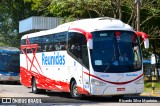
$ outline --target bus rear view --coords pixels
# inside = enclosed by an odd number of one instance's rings
[[[19,82],[19,77],[20,69],[19,64],[20,66],[19,56],[20,50],[18,48],[12,47],[0,47],[0,81],[10,81],[15,82],[13,81]]]

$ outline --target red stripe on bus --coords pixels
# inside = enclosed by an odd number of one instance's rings
[[[113,82],[105,80],[94,75],[90,74],[86,72],[83,72],[86,74],[100,80],[105,82],[117,85],[121,85],[130,83],[138,79],[144,75],[145,74],[142,74],[134,79],[129,81],[123,82]]]
[[[85,35],[87,41],[90,39],[92,39],[92,34],[91,33],[79,28],[71,28],[71,30],[79,31],[80,32],[84,35]]]
[[[37,85],[37,87],[42,89],[53,90],[53,91],[55,90],[59,91],[70,92],[70,85],[69,81],[67,84],[67,82],[55,80],[48,78],[45,76],[41,74],[37,73],[36,72],[27,70],[26,68],[20,67],[20,71],[21,81],[22,84],[27,87],[31,87],[32,85],[31,86],[32,81],[32,77],[33,75],[36,79],[36,82],[38,82]],[[81,94],[90,95],[90,93],[86,90],[83,88],[79,86],[77,86],[78,90],[79,93]]]
[[[26,57],[27,69],[28,70],[28,64],[30,62],[31,63],[30,69],[29,70],[31,70],[32,69],[32,67],[35,67],[36,70],[37,70],[38,73],[40,72],[38,70],[37,67],[35,66],[35,64],[34,64],[34,60],[36,60],[36,61],[40,69],[43,74],[42,69],[41,69],[40,65],[37,59],[37,57],[36,57],[36,52],[38,50],[38,44],[30,44],[30,42],[28,38],[28,35],[26,40],[26,45],[21,45],[21,51],[25,54]],[[28,57],[28,54],[26,50],[31,50],[33,54],[33,57],[32,60]],[[25,50],[25,49],[27,49]],[[28,60],[29,60],[29,61]]]
[[[139,36],[141,36],[145,42],[146,39],[148,39],[148,35],[146,33],[138,31],[134,32]]]

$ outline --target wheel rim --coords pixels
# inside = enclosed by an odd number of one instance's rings
[[[76,83],[73,88],[73,94],[76,98],[78,95],[78,89],[76,85]]]
[[[35,79],[32,86],[34,92],[35,90],[36,92],[37,87],[36,89],[36,84]]]

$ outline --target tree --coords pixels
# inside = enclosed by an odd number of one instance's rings
[[[7,0],[3,0],[0,4],[0,12],[1,27],[4,26],[1,29],[1,34],[1,38],[4,38],[6,40],[1,39],[6,42],[4,43],[9,42],[7,44],[12,41],[7,40],[7,38],[12,40],[12,36],[13,34],[15,38],[15,36],[18,32],[18,21],[27,17],[34,15],[47,16],[58,17],[62,17],[65,19],[64,22],[67,21],[84,18],[101,17],[105,16],[112,17],[119,19],[120,19],[124,22],[130,24],[135,30],[136,20],[136,16],[137,18],[136,11],[135,0],[11,0],[13,1]],[[153,53],[155,49],[157,54],[160,54],[159,43],[156,44],[156,50],[153,45],[155,41],[152,39],[156,39],[159,38],[160,28],[160,24],[159,26],[160,20],[160,0],[141,0],[143,1],[140,10],[141,21],[140,22],[141,31],[145,32],[149,35],[150,39],[150,46],[149,50],[146,50],[142,48],[145,54],[149,54],[148,51],[152,52]],[[2,34],[7,36],[9,36],[10,37],[2,37]],[[11,29],[9,30],[5,32],[5,31],[6,29]],[[145,58],[149,58],[149,56],[145,56]],[[2,29],[4,28],[5,30],[3,30]]]
[[[24,3],[24,1],[20,0],[1,0],[0,5],[0,42],[4,43],[4,45],[19,47],[20,43],[20,37],[22,36],[18,36],[19,28],[19,21],[27,17],[32,15],[34,13],[31,9],[31,4],[29,3]]]
[[[142,12],[141,13],[141,19],[142,21],[140,25],[142,30],[146,32],[147,33],[148,33],[150,41],[150,48],[147,50],[150,51],[152,53],[159,55],[160,55],[160,43],[157,42],[160,42],[160,23],[159,25],[160,21],[160,0],[144,0],[141,11],[144,11]],[[145,49],[144,52],[147,52]],[[156,41],[156,45],[155,43]]]
[[[37,10],[38,12],[45,13],[44,15],[47,16],[63,17],[64,18],[67,20],[69,20],[77,18],[79,19],[80,18],[99,17],[106,16],[106,14],[111,14],[111,12],[106,11],[111,8],[111,1],[107,0],[66,0],[50,0],[46,1],[40,0],[24,0],[24,1],[32,3],[33,10]]]

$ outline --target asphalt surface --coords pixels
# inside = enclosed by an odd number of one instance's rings
[[[81,99],[72,99],[69,93],[57,92],[53,92],[49,91],[45,93],[41,94],[33,94],[31,91],[31,89],[29,89],[17,83],[0,83],[0,106],[2,105],[6,105],[8,104],[6,103],[1,103],[7,101],[7,99],[14,105],[18,105],[23,104],[23,106],[33,106],[37,105],[37,106],[41,105],[45,106],[56,105],[66,105],[73,106],[71,105],[81,106],[79,105],[85,106],[83,105],[90,106],[92,105],[97,106],[109,106],[114,104],[115,105],[119,106],[124,105],[129,103],[130,104],[126,106],[131,106],[129,105],[136,103],[140,103],[141,105],[147,104],[144,106],[149,106],[149,104],[153,106],[158,106],[160,102],[160,98],[159,94],[155,95],[147,94],[143,93],[139,96],[132,95],[128,95],[121,99],[116,100],[111,97],[112,96],[98,97],[93,97],[95,96],[89,97],[85,97]],[[8,103],[9,106],[11,104],[9,103]],[[136,106],[138,106],[137,104]]]

